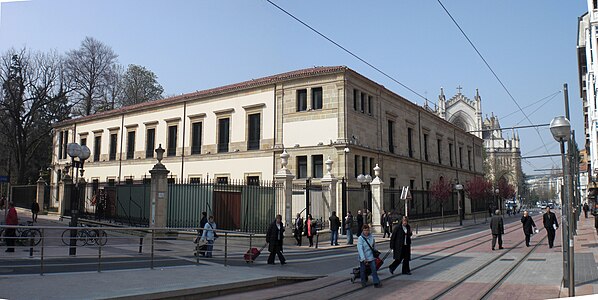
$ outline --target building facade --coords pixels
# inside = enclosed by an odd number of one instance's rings
[[[329,158],[334,162],[331,172],[338,179],[345,178],[349,186],[358,187],[357,174],[372,174],[377,163],[382,169],[381,178],[390,189],[410,185],[412,189],[425,190],[441,176],[456,182],[464,182],[475,176],[483,176],[482,140],[354,71],[344,66],[332,67],[318,67],[290,72],[132,106],[66,121],[54,125],[54,135],[52,185],[58,185],[65,166],[70,161],[66,153],[66,145],[71,142],[88,145],[92,155],[85,165],[85,177],[89,184],[87,194],[93,194],[94,184],[143,180],[156,162],[154,150],[161,145],[166,151],[162,162],[170,172],[171,178],[189,180],[212,178],[225,183],[228,179],[271,180],[280,168],[280,154],[285,150],[289,154],[288,167],[296,182],[304,181],[308,178],[317,183],[325,176],[325,161]],[[330,209],[340,211],[340,201],[335,201]]]
[[[505,179],[514,186],[516,194],[518,196],[523,184],[523,175],[521,161],[520,140],[517,132],[512,130],[512,137],[503,137],[503,130],[501,129],[498,117],[493,114],[488,118],[482,119],[482,112],[481,97],[477,88],[473,101],[461,93],[461,87],[457,87],[458,92],[447,101],[443,89],[441,88],[436,112],[438,116],[475,135],[484,141],[485,158],[484,162],[487,171],[486,177],[496,184],[501,177]]]

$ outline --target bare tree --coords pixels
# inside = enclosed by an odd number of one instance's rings
[[[52,141],[51,134],[51,123],[63,120],[69,117],[70,106],[68,104],[68,85],[62,67],[63,58],[53,52],[47,54],[41,53],[32,53],[24,49],[17,51],[12,49],[0,57],[0,82],[2,86],[2,92],[0,96],[0,140],[7,151],[2,151],[4,156],[8,161],[8,173],[13,168],[16,173],[16,183],[25,183],[29,180],[36,178],[38,169],[46,165],[50,158]]]
[[[110,47],[91,37],[86,37],[82,42],[79,49],[69,51],[67,54],[66,65],[69,76],[74,85],[74,100],[75,108],[72,114],[85,116],[111,108],[112,104],[106,99],[107,91],[115,75],[115,71],[118,57]]]
[[[452,190],[452,186],[449,181],[445,181],[443,177],[440,177],[437,181],[433,182],[430,191],[430,196],[441,205],[441,213],[443,228],[444,230],[444,203],[447,202],[451,195]]]
[[[162,99],[163,88],[157,81],[157,77],[154,72],[151,71],[142,66],[131,64],[123,76],[122,81],[122,95],[121,106],[126,106],[159,99]]]

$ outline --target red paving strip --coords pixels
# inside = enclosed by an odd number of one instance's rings
[[[558,298],[559,296],[560,290],[558,286],[550,285],[540,285],[518,284],[504,284],[500,289],[495,291],[489,298],[490,299],[502,300],[507,299],[511,300],[522,299],[527,299],[531,300],[538,299],[545,299]]]

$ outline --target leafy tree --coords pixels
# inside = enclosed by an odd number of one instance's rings
[[[51,123],[63,120],[69,116],[70,107],[68,103],[68,86],[62,67],[62,57],[53,52],[47,54],[41,53],[32,53],[24,49],[18,51],[10,50],[0,57],[0,82],[2,86],[2,92],[0,96],[0,139],[8,151],[1,151],[8,163],[8,172],[14,170],[16,174],[16,184],[23,184],[36,179],[40,168],[46,166],[50,160],[52,140],[51,133]]]
[[[486,199],[491,195],[492,191],[492,183],[483,177],[476,176],[465,184],[465,191],[472,202],[473,203],[486,203]]]
[[[79,49],[72,50],[67,53],[66,64],[67,73],[73,84],[74,94],[74,115],[85,116],[113,108],[113,103],[109,102],[106,96],[110,87],[114,84],[117,66],[117,55],[110,47],[91,37],[86,37],[82,42]]]
[[[123,75],[121,84],[122,88],[122,93],[121,106],[126,106],[150,101],[160,99],[162,99],[163,87],[158,83],[156,74],[142,66],[131,64]]]
[[[443,177],[440,177],[437,181],[433,182],[430,188],[430,194],[432,199],[440,203],[441,208],[441,212],[443,227],[444,229],[444,203],[450,198],[452,190],[452,186],[449,181],[445,181]]]

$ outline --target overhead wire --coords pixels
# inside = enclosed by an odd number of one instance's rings
[[[460,31],[478,55],[482,60],[486,66],[497,80],[508,95],[512,101],[523,114],[530,124],[534,124],[533,123],[517,101],[503,82],[490,65],[468,36],[464,31],[456,20],[440,0],[437,1]],[[540,138],[545,148],[547,153],[549,152],[545,142],[537,127],[535,130]],[[554,159],[551,157],[550,159],[554,162]]]
[[[559,94],[562,92],[560,90],[558,91],[540,99],[528,105],[523,107],[525,109],[531,107],[540,102],[545,100],[548,101],[550,101]],[[519,109],[501,117],[503,120],[507,118],[516,113],[520,112]],[[549,97],[550,99],[548,99]],[[547,98],[548,100],[546,100]]]
[[[265,0],[269,3],[278,9],[320,36],[352,56],[365,64],[391,80],[396,83],[423,99],[427,103],[429,102],[436,106],[436,104],[430,101],[424,96],[419,93],[393,77],[371,63],[356,54],[332,39],[319,31],[283,8],[269,0]]]
[[[530,113],[528,114],[531,115],[532,115],[539,110],[544,106],[552,101],[552,100],[556,98],[554,96],[547,101],[545,102]],[[526,120],[524,119],[521,120],[514,125],[516,126],[520,124]]]

